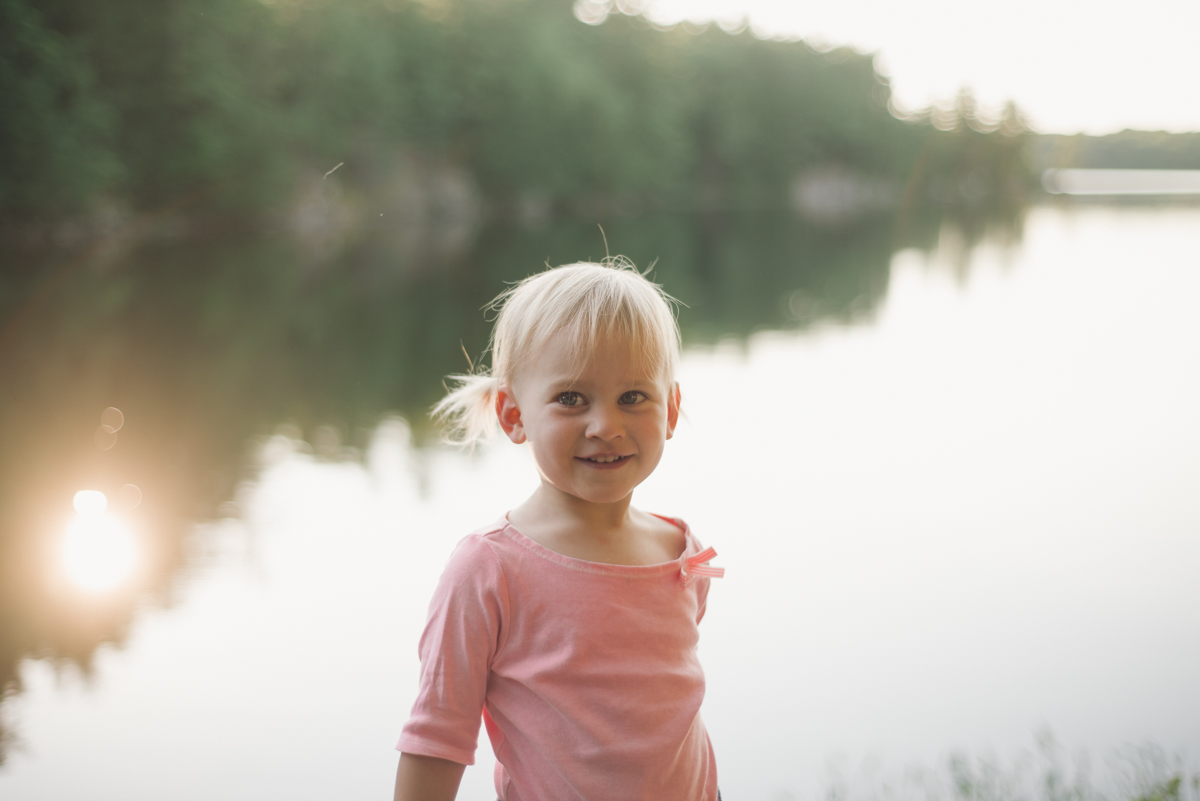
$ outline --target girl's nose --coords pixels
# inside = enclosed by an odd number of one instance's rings
[[[609,441],[624,435],[623,423],[618,407],[597,404],[590,415],[586,432],[586,437]]]

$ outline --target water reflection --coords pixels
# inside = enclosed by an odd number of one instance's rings
[[[295,241],[280,237],[191,241],[154,240],[125,250],[45,257],[9,253],[0,320],[1,413],[6,422],[0,440],[0,682],[8,694],[19,691],[18,664],[27,657],[53,658],[88,670],[98,644],[122,642],[135,610],[146,599],[169,602],[174,578],[188,565],[186,539],[196,522],[237,514],[236,487],[254,473],[252,443],[286,425],[323,460],[355,460],[379,421],[397,411],[410,421],[417,444],[434,437],[424,413],[442,392],[441,379],[485,348],[489,325],[479,310],[504,284],[540,266],[604,256],[604,242],[591,222],[547,221],[528,227],[484,227],[469,250],[447,250],[436,258],[404,246],[386,229],[316,257]],[[890,259],[899,246],[933,246],[948,220],[936,208],[898,218],[885,213],[842,225],[805,225],[790,214],[683,216],[613,220],[604,225],[610,245],[642,266],[654,263],[654,275],[686,304],[679,315],[686,344],[711,342],[764,329],[785,329],[869,319],[888,289]],[[990,225],[1012,232],[1014,216],[957,224],[971,241]],[[86,505],[100,498],[114,500],[102,511]]]

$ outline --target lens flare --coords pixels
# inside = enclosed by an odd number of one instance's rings
[[[120,410],[114,407],[108,407],[101,413],[101,422],[102,426],[107,426],[114,433],[118,431],[123,427],[124,421],[124,415]]]
[[[125,484],[117,491],[118,499],[124,508],[131,510],[139,506],[142,500],[142,493],[139,487],[133,484]]]
[[[105,425],[99,425],[94,432],[94,440],[98,448],[102,450],[109,450],[114,447],[117,441],[117,435],[115,431],[112,427]]]
[[[74,503],[78,515],[68,525],[62,543],[62,563],[67,576],[83,590],[98,592],[113,589],[129,578],[137,567],[138,555],[137,545],[131,532],[118,520],[106,513],[107,499],[103,493],[91,489],[76,493]]]

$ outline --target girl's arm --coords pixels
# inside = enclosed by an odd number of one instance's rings
[[[399,761],[396,779],[394,801],[454,801],[465,769],[465,765],[444,759],[407,753],[402,753]]]

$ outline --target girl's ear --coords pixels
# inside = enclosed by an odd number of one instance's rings
[[[667,416],[667,427],[666,438],[671,439],[679,417],[681,401],[681,393],[679,384],[676,381],[668,399]]]
[[[497,389],[495,404],[495,409],[500,426],[511,441],[520,445],[526,441],[526,437],[520,411],[511,388],[505,385],[501,385]]]

